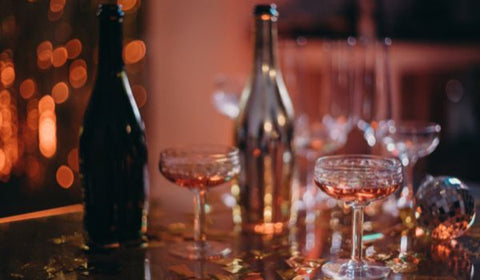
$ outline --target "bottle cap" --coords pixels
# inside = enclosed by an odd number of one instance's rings
[[[268,15],[274,17],[278,17],[279,14],[278,13],[277,8],[275,4],[259,4],[261,5],[256,5],[254,9],[254,15],[259,16],[264,15]]]
[[[121,5],[116,4],[111,4],[107,2],[100,3],[98,9],[97,16],[100,16],[112,19],[112,20],[119,19],[123,18],[124,14]]]

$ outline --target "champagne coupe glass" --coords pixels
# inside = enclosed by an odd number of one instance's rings
[[[357,121],[357,126],[362,132],[367,143],[370,147],[374,147],[377,142],[377,131],[380,125],[392,118],[392,96],[390,80],[389,49],[391,42],[391,38],[386,38],[382,41],[371,41],[364,39],[360,39],[356,46],[355,55],[355,86],[354,86]]]
[[[414,171],[414,167],[418,159],[427,156],[435,150],[439,143],[439,136],[441,129],[440,125],[432,122],[418,121],[397,121],[390,120],[382,125],[379,130],[379,135],[382,140],[382,144],[389,153],[399,158],[404,166],[406,175],[406,185],[402,190],[400,198],[397,205],[400,210],[400,214],[403,221],[407,226],[414,224],[413,216],[414,200],[414,182],[413,177]],[[405,209],[409,210],[412,213],[405,213]],[[404,220],[409,218],[410,216],[410,220]]]
[[[205,202],[207,189],[228,182],[237,176],[240,172],[239,153],[237,148],[219,145],[195,145],[190,146],[167,148],[160,153],[159,169],[165,178],[174,183],[180,186],[188,188],[194,192],[194,206],[195,210],[194,227],[194,242],[184,242],[170,246],[170,253],[182,257],[195,260],[221,257],[229,253],[230,249],[221,243],[212,241],[206,242],[205,223]]]
[[[368,155],[338,155],[336,156],[327,156],[319,158],[316,162],[314,173],[314,179],[317,186],[328,195],[332,197],[343,201],[353,208],[353,225],[352,248],[351,259],[337,259],[329,262],[322,266],[322,271],[327,275],[335,279],[376,279],[385,278],[389,273],[389,268],[381,265],[367,263],[362,257],[362,246],[364,209],[369,203],[386,197],[394,193],[403,184],[403,178],[402,165],[398,159]]]

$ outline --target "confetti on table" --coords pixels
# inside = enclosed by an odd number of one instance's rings
[[[173,272],[182,277],[187,277],[187,278],[191,277],[195,277],[195,275],[194,273],[189,267],[184,264],[180,264],[178,265],[173,265],[168,267],[168,271],[169,270]]]

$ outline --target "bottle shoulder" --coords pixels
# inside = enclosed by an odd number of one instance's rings
[[[127,122],[133,125],[137,125],[144,129],[144,127],[142,119],[132,93],[126,74],[122,71],[114,75],[98,76],[93,88],[87,107],[84,114],[84,122],[107,123],[123,123]]]
[[[99,149],[107,149],[128,150],[129,146],[139,150],[146,150],[146,140],[143,122],[138,114],[135,113],[136,104],[131,102],[127,92],[121,87],[106,89],[115,93],[102,91],[106,88],[102,87],[96,87],[93,91],[88,105],[84,113],[83,124],[80,131],[80,146],[87,146],[96,147]]]
[[[278,118],[280,123],[294,123],[294,116],[293,105],[290,97],[281,77],[279,76],[269,79],[266,77],[253,76],[249,81],[242,94],[240,104],[240,112],[237,120],[251,119],[253,115],[266,120],[274,118]]]

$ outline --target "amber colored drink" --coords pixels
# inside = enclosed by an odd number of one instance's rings
[[[401,184],[384,185],[371,187],[362,187],[358,188],[350,187],[342,187],[336,186],[332,184],[321,182],[315,180],[315,184],[324,192],[333,198],[341,200],[347,202],[353,202],[361,204],[370,203],[370,202],[384,198],[395,192],[399,188]]]
[[[205,175],[195,174],[190,174],[182,172],[177,172],[170,170],[162,169],[160,168],[161,173],[165,176],[165,178],[174,183],[180,186],[185,187],[192,189],[201,189],[207,187],[213,187],[230,181],[233,177],[222,174]]]

